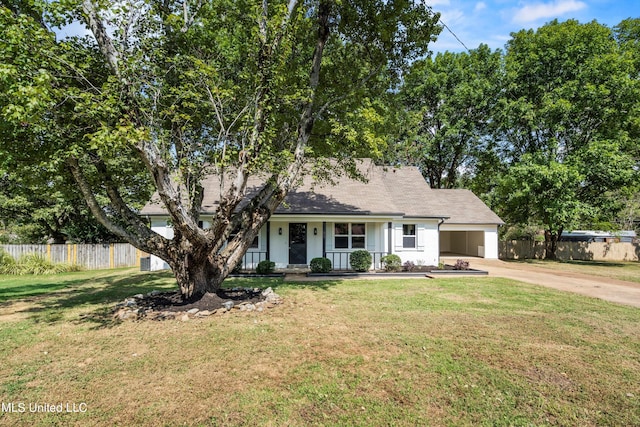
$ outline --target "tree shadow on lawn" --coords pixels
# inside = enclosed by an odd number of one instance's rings
[[[116,305],[124,300],[137,294],[146,294],[154,290],[167,291],[177,290],[174,277],[170,272],[153,272],[151,273],[138,273],[124,278],[121,273],[99,278],[100,287],[83,289],[83,283],[90,283],[90,279],[69,280],[60,282],[50,288],[56,290],[65,289],[61,292],[43,293],[27,298],[18,297],[20,301],[33,302],[35,305],[21,311],[31,314],[32,320],[37,323],[54,323],[64,320],[65,310],[76,307],[88,306],[89,310],[80,314],[79,318],[71,322],[78,323],[92,323],[96,329],[116,326],[120,321],[113,319],[113,311]],[[285,281],[281,278],[235,278],[226,280],[223,284],[223,288],[257,288],[264,289],[271,287],[275,292],[293,289],[310,289],[316,291],[325,291],[338,284],[341,280],[305,281]],[[40,285],[40,290],[47,287]]]
[[[50,296],[52,292],[60,291],[64,292],[64,289],[71,288],[87,281],[84,278],[83,279],[56,281],[44,284],[40,283],[26,284],[19,286],[14,286],[3,289],[0,289],[0,306],[4,303],[10,303],[16,300],[34,300],[43,296]]]
[[[73,307],[90,306],[98,305],[98,308],[93,308],[88,312],[80,315],[79,321],[95,323],[97,328],[116,325],[112,318],[112,311],[115,304],[122,301],[126,298],[140,293],[144,294],[154,290],[169,290],[176,286],[171,284],[172,275],[165,272],[158,273],[140,273],[125,277],[120,273],[96,278],[97,287],[91,287],[91,278],[74,279],[62,281],[48,285],[28,285],[24,287],[38,288],[43,291],[26,298],[21,295],[6,301],[0,305],[7,306],[17,301],[30,302],[34,304],[30,307],[20,311],[24,313],[30,313],[32,320],[38,323],[54,323],[63,319],[65,310]],[[46,292],[53,289],[55,292]]]

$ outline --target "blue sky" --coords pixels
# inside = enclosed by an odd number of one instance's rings
[[[599,23],[612,27],[627,18],[640,18],[640,0],[523,0],[519,1],[495,0],[458,1],[454,0],[424,0],[436,11],[441,12],[441,19],[469,49],[477,48],[480,43],[484,43],[493,49],[502,48],[510,38],[510,33],[525,29],[535,29],[554,19],[561,21],[576,19],[583,24],[596,19]],[[459,52],[465,49],[445,27],[431,48],[434,52],[449,51]]]
[[[595,20],[610,27],[614,26],[625,18],[640,18],[640,0],[522,0],[518,1],[500,0],[478,0],[474,1],[462,0],[423,0],[435,10],[442,14],[441,19],[454,34],[470,49],[477,48],[480,43],[486,43],[491,49],[503,48],[511,33],[524,29],[535,29],[556,18],[561,21],[576,19],[581,22],[589,22]],[[435,52],[447,50],[457,52],[466,50],[445,27],[431,49]],[[75,24],[58,31],[61,36],[87,33],[80,25]]]

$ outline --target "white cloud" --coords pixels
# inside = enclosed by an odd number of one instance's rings
[[[474,11],[477,12],[486,9],[487,7],[486,3],[481,1],[481,2],[476,3],[475,8],[474,6]]]
[[[518,23],[526,23],[536,21],[545,18],[555,18],[566,13],[578,11],[587,7],[587,6],[584,2],[573,0],[560,0],[550,3],[536,3],[525,6],[518,10],[511,21]]]
[[[459,29],[465,27],[469,24],[468,20],[468,16],[465,14],[463,10],[457,9],[450,9],[448,10],[441,11],[441,19],[449,26],[455,26]]]

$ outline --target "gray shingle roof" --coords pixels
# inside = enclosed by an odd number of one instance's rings
[[[435,209],[446,211],[449,217],[445,222],[449,224],[504,224],[504,221],[497,215],[480,199],[472,192],[466,189],[433,189],[431,195],[430,199]]]
[[[345,176],[335,177],[335,185],[314,183],[310,176],[305,176],[302,183],[297,189],[290,191],[282,205],[277,208],[275,214],[362,215],[374,215],[437,218],[446,218],[448,223],[503,224],[502,220],[469,190],[434,190],[430,188],[416,167],[390,167],[376,166],[369,161],[362,161],[360,170],[365,177],[366,182],[349,178]],[[203,215],[211,214],[215,211],[220,195],[220,178],[216,175],[211,175],[204,181],[205,195],[203,202]],[[144,215],[167,215],[156,194],[140,213]],[[263,181],[253,176],[248,183],[248,198],[258,190]]]

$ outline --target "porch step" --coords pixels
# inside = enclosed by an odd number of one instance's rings
[[[284,269],[277,270],[286,274],[305,274],[309,272],[310,270],[308,266],[304,264],[290,264]]]

